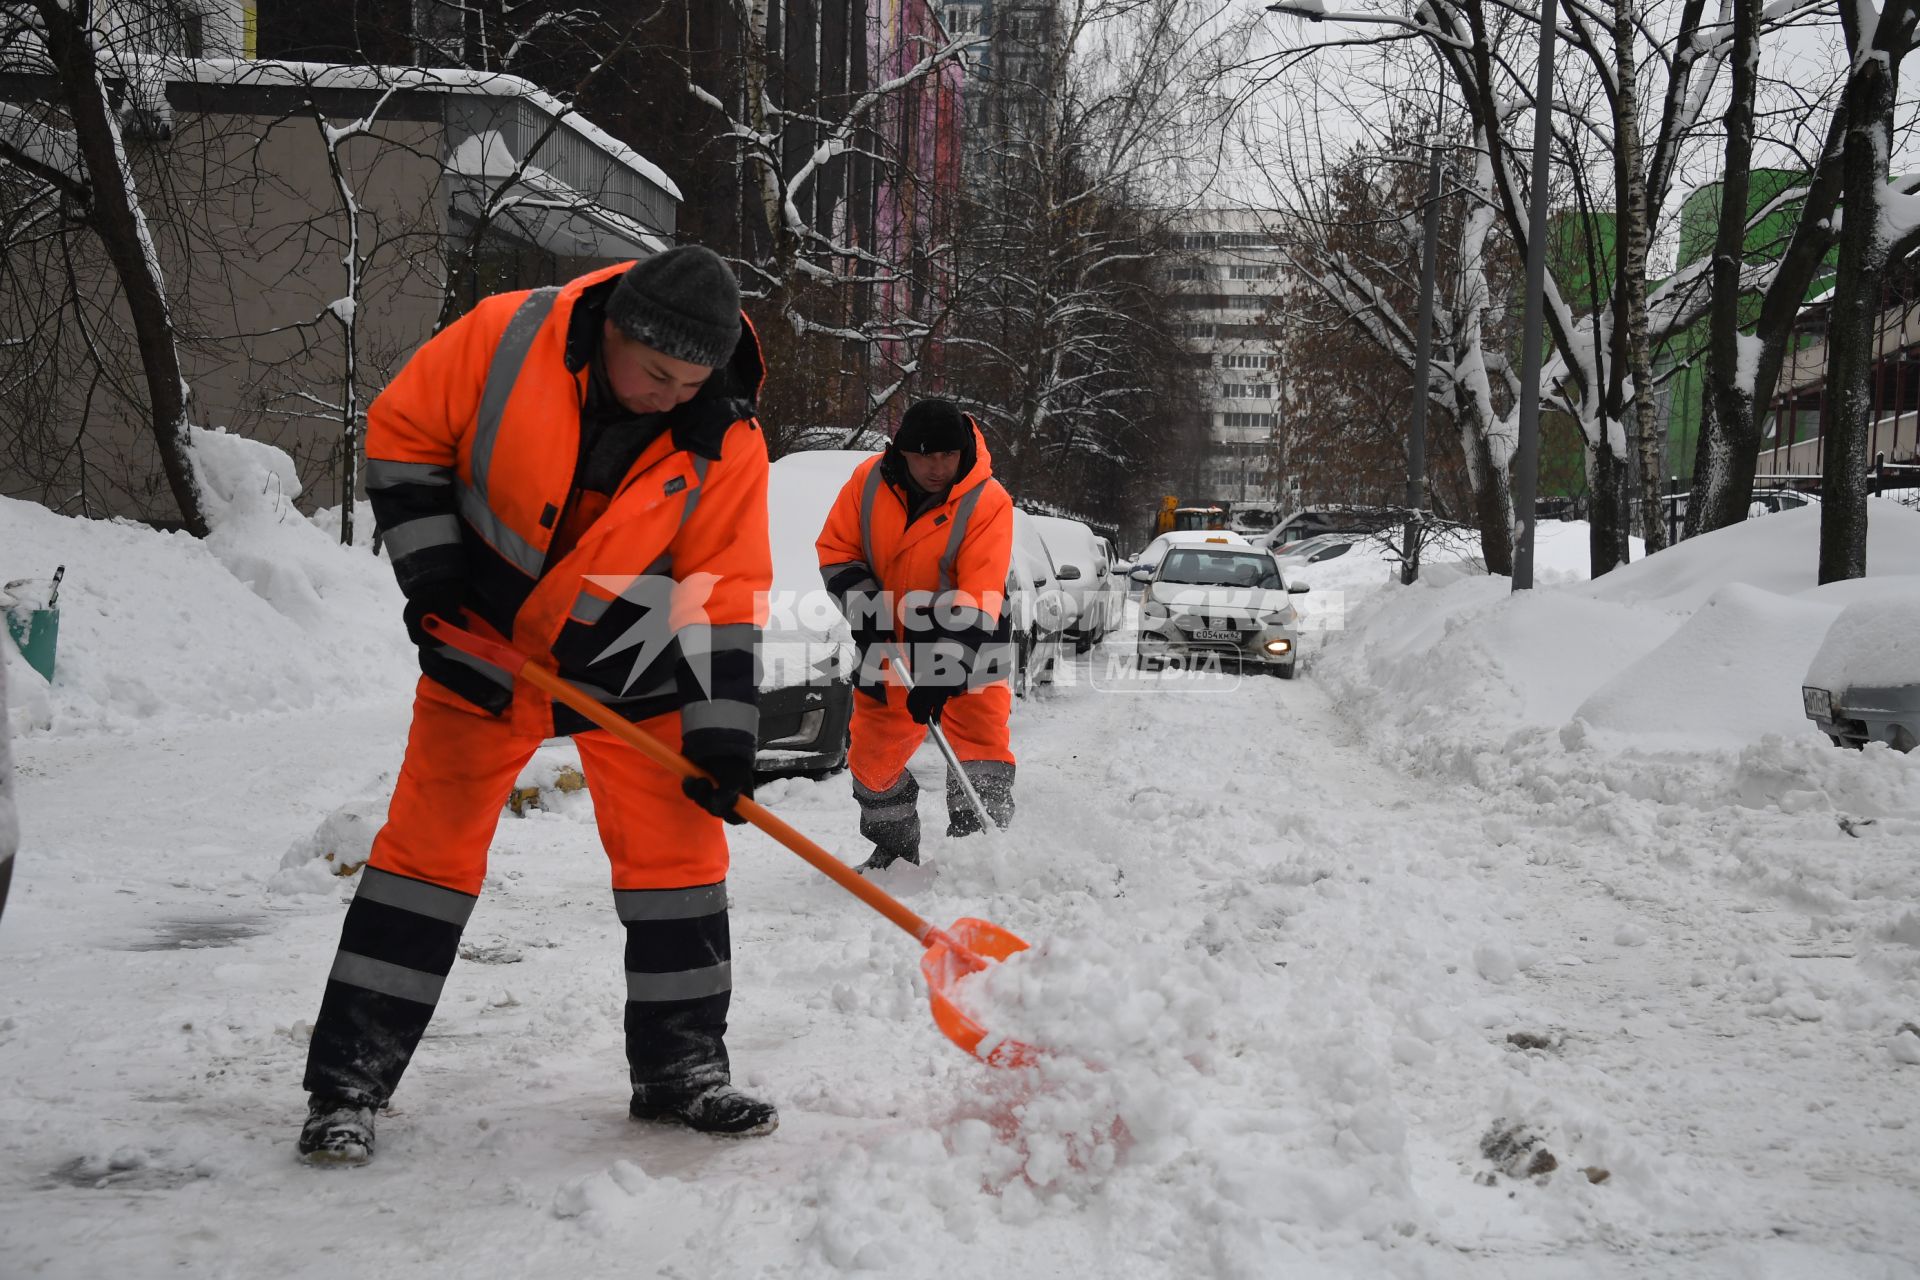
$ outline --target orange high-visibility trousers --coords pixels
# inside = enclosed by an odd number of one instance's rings
[[[484,880],[489,847],[513,783],[543,740],[520,735],[507,720],[472,711],[423,677],[417,692],[407,749],[386,822],[374,841],[370,867],[478,896]],[[603,730],[574,735],[615,890],[670,889],[715,884],[727,878],[728,854],[723,822],[692,803],[681,790],[681,780]],[[640,722],[640,727],[676,751],[680,747],[680,715],[670,713]]]
[[[896,684],[887,686],[888,702],[881,704],[863,694],[855,693],[848,766],[855,779],[871,792],[884,793],[893,788],[927,735],[927,727],[914,722],[905,707],[905,690]],[[944,704],[940,724],[959,760],[1016,763],[1010,745],[1011,686],[1003,681],[956,696]]]

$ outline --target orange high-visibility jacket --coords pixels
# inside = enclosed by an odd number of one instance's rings
[[[731,359],[693,399],[668,413],[664,430],[632,462],[604,511],[562,556],[548,554],[573,498],[588,370],[606,297],[630,264],[621,263],[554,288],[494,295],[421,347],[369,408],[366,442],[368,492],[403,591],[463,583],[469,615],[531,655],[548,655],[561,674],[631,720],[681,710],[683,730],[751,751],[757,725],[754,653],[771,578],[766,489],[769,457],[753,411],[764,369],[750,324]],[[443,646],[422,651],[423,672],[484,707],[509,713],[517,729],[542,736],[582,731],[585,719],[494,668]]]
[[[895,636],[917,647],[928,641],[951,641],[960,648],[963,662],[978,673],[985,646],[1005,639],[1005,592],[1013,545],[1013,506],[1007,491],[992,475],[990,454],[978,425],[969,417],[975,456],[942,503],[909,522],[907,495],[898,478],[886,474],[892,449],[858,465],[833,504],[816,545],[826,585],[855,623],[876,594],[884,598]]]

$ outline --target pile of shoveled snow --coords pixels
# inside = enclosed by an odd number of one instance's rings
[[[1471,772],[1476,753],[1509,745],[1515,732],[1551,729],[1566,745],[1690,751],[1756,747],[1771,735],[1800,740],[1814,733],[1799,704],[1800,681],[1843,605],[1861,599],[1920,600],[1920,515],[1890,503],[1873,504],[1867,580],[1817,586],[1818,508],[1753,520],[1694,539],[1590,582],[1549,585],[1515,596],[1504,578],[1477,578],[1383,590],[1358,605],[1345,642],[1332,645],[1319,673],[1356,706],[1368,731],[1418,756],[1452,755]]]
[[[203,541],[130,522],[60,516],[36,504],[0,497],[0,580],[46,580],[63,564],[55,678],[47,683],[7,644],[10,722],[16,734],[128,728],[400,696],[417,671],[404,631],[394,623],[403,604],[388,563],[363,549],[348,548],[293,506],[299,489],[291,459],[271,446],[219,431],[195,432],[195,454],[215,533]]]

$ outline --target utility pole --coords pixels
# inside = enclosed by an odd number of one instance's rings
[[[1406,504],[1409,509],[1404,531],[1402,583],[1409,586],[1418,579],[1422,535],[1427,511],[1426,455],[1426,430],[1437,269],[1437,250],[1441,181],[1440,151],[1437,145],[1431,151],[1424,221],[1421,266],[1421,291],[1418,309],[1414,392],[1408,451],[1408,470]]]
[[[1512,489],[1515,524],[1512,591],[1532,589],[1535,534],[1535,504],[1539,459],[1539,383],[1543,357],[1544,282],[1547,233],[1548,179],[1548,150],[1551,133],[1553,62],[1556,40],[1557,0],[1541,0],[1540,33],[1526,267],[1522,365],[1520,373],[1519,435]]]

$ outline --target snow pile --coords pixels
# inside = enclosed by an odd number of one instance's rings
[[[1847,599],[1886,596],[1891,617],[1904,617],[1920,572],[1920,516],[1889,503],[1874,504],[1869,554],[1874,579],[1816,587],[1818,508],[1782,513],[1702,536],[1587,583],[1564,583],[1514,595],[1505,579],[1471,579],[1387,589],[1358,604],[1345,641],[1333,644],[1319,672],[1355,707],[1370,732],[1410,755],[1483,780],[1522,744],[1552,739],[1547,749],[1738,750],[1762,744],[1769,735],[1805,740],[1814,734],[1798,703],[1801,677]]]
[[[122,520],[102,521],[61,516],[33,503],[0,498],[0,578],[48,578],[59,564],[67,566],[59,601],[59,647],[51,686],[10,653],[15,732],[127,729],[137,725],[214,719],[400,695],[416,672],[412,648],[397,621],[402,601],[385,560],[341,547],[292,506],[298,490],[291,461],[278,449],[221,432],[195,431],[195,454],[215,533],[204,541]],[[393,626],[368,626],[370,618],[394,618]]]
[[[1674,748],[1732,746],[1759,741],[1767,734],[1795,735],[1807,727],[1799,691],[1807,655],[1819,645],[1841,610],[1816,601],[1784,596],[1733,581],[1709,596],[1702,606],[1659,645],[1600,685],[1573,713],[1574,720],[1610,736],[1615,744]]]

